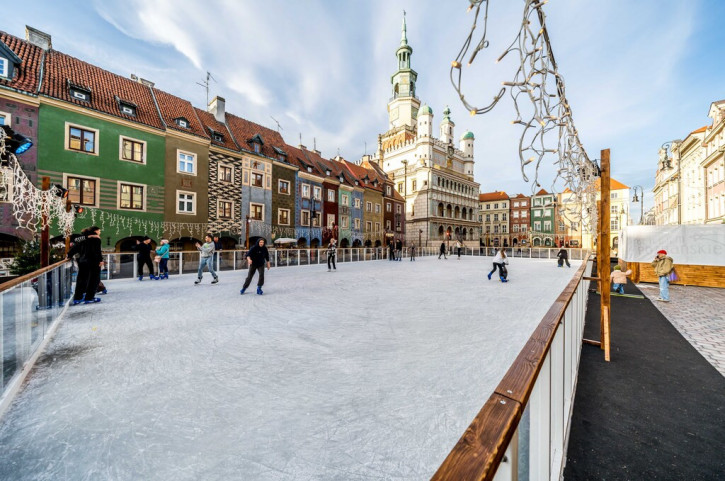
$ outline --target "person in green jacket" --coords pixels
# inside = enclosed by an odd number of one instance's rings
[[[673,259],[667,255],[666,250],[660,250],[651,264],[655,272],[659,279],[660,297],[657,298],[658,301],[668,302],[670,301],[669,294],[669,275],[674,268]]]
[[[162,239],[160,242],[160,246],[155,249],[156,255],[160,257],[159,264],[159,272],[156,278],[157,280],[162,279],[168,279],[168,266],[167,266],[169,258],[169,241],[166,239]]]

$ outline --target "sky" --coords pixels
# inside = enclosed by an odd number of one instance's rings
[[[0,29],[23,38],[26,24],[51,34],[54,48],[124,76],[134,74],[153,81],[158,88],[190,100],[196,107],[205,108],[207,91],[200,84],[211,71],[209,95],[225,97],[227,111],[271,128],[279,128],[287,144],[316,146],[328,159],[338,154],[351,161],[374,152],[378,135],[388,129],[387,103],[392,95],[390,78],[397,68],[395,52],[400,43],[402,17],[406,11],[408,43],[413,49],[411,64],[418,74],[417,96],[434,110],[434,125],[442,121],[442,111],[449,105],[459,138],[467,129],[475,133],[475,178],[484,193],[501,189],[511,194],[532,192],[532,185],[523,181],[518,154],[520,127],[510,124],[516,113],[508,95],[489,113],[471,117],[450,83],[450,67],[470,31],[473,19],[468,0],[296,0],[202,0],[71,0],[67,1],[27,0],[20,9],[4,9]],[[589,157],[598,160],[602,149],[611,149],[612,177],[629,186],[641,185],[645,191],[645,211],[653,205],[652,193],[660,145],[711,123],[707,115],[711,103],[725,98],[725,33],[718,20],[725,17],[725,2],[718,0],[611,0],[603,3],[580,0],[551,0],[544,6],[553,52],[564,80],[576,127]],[[494,62],[519,32],[524,0],[490,0],[487,37],[490,47],[479,54],[472,66],[463,68],[463,91],[468,101],[479,106],[488,104],[504,82],[512,79],[517,66],[510,61]],[[556,170],[549,164],[540,167],[540,185],[550,191]],[[480,16],[473,42],[479,41],[483,22]],[[632,206],[633,219],[639,214],[639,204]]]

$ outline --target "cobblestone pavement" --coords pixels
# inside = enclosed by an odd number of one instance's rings
[[[725,377],[725,289],[719,288],[670,285],[670,303],[655,300],[659,295],[659,287],[654,284],[641,283],[636,285],[645,296],[649,298],[660,311],[678,330],[721,374]]]

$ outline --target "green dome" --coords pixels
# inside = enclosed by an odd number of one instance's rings
[[[424,104],[424,105],[420,107],[418,114],[419,115],[433,115],[432,109],[426,104]]]
[[[461,140],[472,139],[470,140],[475,140],[474,134],[470,131],[466,131],[461,138]]]

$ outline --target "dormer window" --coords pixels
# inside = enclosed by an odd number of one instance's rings
[[[326,171],[325,171],[327,176],[330,176],[331,175],[331,171],[330,169],[326,169]]]
[[[386,190],[387,192],[388,197],[389,195],[390,197],[392,193],[391,191],[391,187],[389,186],[388,185]]]
[[[77,87],[70,87],[70,95],[72,99],[86,102],[90,102],[90,95],[91,95],[90,91]]]
[[[273,148],[277,155],[277,159],[280,161],[285,162],[287,161],[287,153],[282,150],[276,147]]]
[[[180,127],[187,129],[189,128],[189,122],[186,118],[180,117],[174,119],[174,122]]]
[[[260,135],[259,134],[255,134],[252,138],[247,140],[247,143],[252,145],[253,151],[258,154],[261,153],[261,147],[264,143]]]
[[[9,77],[9,63],[7,58],[1,57],[0,58],[0,77],[7,78]]]
[[[222,143],[223,141],[224,143],[224,137],[221,133],[217,132],[213,132],[212,136],[214,140],[214,141]]]
[[[255,142],[253,145],[254,152],[259,154],[261,151],[261,146],[260,144]]]
[[[310,174],[312,171],[312,167],[308,166],[307,169],[307,170]]]
[[[137,110],[137,106],[133,103],[128,101],[121,100],[120,98],[116,97],[119,107],[121,113],[125,115],[134,116],[135,118]]]
[[[341,175],[340,174],[339,181],[341,183],[345,182],[344,181],[344,177]]]

